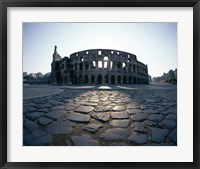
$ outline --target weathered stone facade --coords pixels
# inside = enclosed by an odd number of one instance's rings
[[[74,53],[70,55],[70,58],[66,57],[61,59],[60,55],[57,52],[57,48],[55,45],[55,50],[53,56],[53,61],[51,65],[51,75],[53,83],[62,84],[148,84],[148,66],[138,61],[136,55],[129,53],[121,51],[109,49],[94,49],[86,50]]]

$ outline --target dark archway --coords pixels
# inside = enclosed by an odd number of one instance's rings
[[[83,78],[81,74],[79,77],[79,83],[83,83]]]
[[[65,83],[67,83],[67,76],[65,76],[64,84]]]
[[[139,76],[137,79],[137,84],[139,84]]]
[[[121,84],[121,76],[118,76],[117,79],[117,83],[120,84]]]
[[[133,77],[129,76],[129,82],[127,83],[132,84],[132,78]]]
[[[56,74],[56,80],[57,84],[61,84],[61,74],[62,73],[58,72]]]
[[[91,82],[92,84],[95,83],[95,76],[93,74],[91,77]]]
[[[102,84],[102,75],[98,75],[97,79],[97,83],[100,84]]]
[[[83,63],[80,63],[79,65],[79,69],[82,70],[83,70]]]
[[[109,83],[109,79],[108,75],[105,75],[104,78],[104,83]]]
[[[74,78],[74,84],[77,84],[78,83],[78,79],[76,75]]]
[[[123,78],[123,84],[126,84],[127,82],[127,77],[125,75]]]
[[[133,83],[136,84],[136,77],[133,78]]]
[[[115,84],[115,76],[113,74],[111,77],[111,84]]]
[[[88,75],[85,75],[84,81],[87,85],[89,82],[89,80]]]

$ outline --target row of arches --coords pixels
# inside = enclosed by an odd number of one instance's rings
[[[127,76],[123,76],[117,75],[119,76],[114,75],[110,76],[106,75],[105,76],[101,75],[87,75],[83,76],[81,75],[79,76],[74,76],[72,79],[72,83],[75,84],[83,84],[81,83],[88,84],[148,84],[148,80],[147,78],[137,77]]]

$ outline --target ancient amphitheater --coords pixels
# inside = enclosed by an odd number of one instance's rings
[[[71,54],[69,59],[68,57],[61,58],[57,51],[57,47],[55,45],[55,49],[53,55],[53,60],[51,66],[51,73],[52,83],[63,84],[148,84],[148,66],[138,61],[136,55],[129,53],[117,50],[107,49],[93,49],[81,51]]]

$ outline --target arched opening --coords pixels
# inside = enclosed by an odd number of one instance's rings
[[[108,57],[106,55],[104,58],[104,61],[108,61]]]
[[[104,68],[107,68],[108,66],[108,62],[106,62],[108,61],[104,62]]]
[[[77,84],[78,82],[77,76],[75,76],[74,79],[74,84]]]
[[[94,84],[95,82],[95,76],[93,74],[91,77],[91,83]]]
[[[111,67],[113,71],[115,68],[115,61],[111,61],[112,65]]]
[[[137,79],[137,84],[139,84],[139,76]]]
[[[123,84],[126,84],[127,82],[127,77],[125,75],[123,78]]]
[[[126,72],[126,63],[123,62],[122,67],[124,72],[125,70]]]
[[[56,80],[57,84],[61,84],[61,74],[62,73],[58,72],[56,74]]]
[[[129,64],[128,69],[129,72],[131,72],[132,66],[133,65]]]
[[[121,76],[118,76],[117,79],[118,84],[121,84]]]
[[[89,64],[87,60],[85,63],[85,70],[88,70],[89,68]]]
[[[133,70],[134,74],[136,71],[135,70],[136,66],[134,64],[133,66]]]
[[[140,78],[140,84],[142,84],[142,78]]]
[[[67,76],[65,76],[64,83],[67,83]]]
[[[136,83],[136,77],[132,78],[134,79],[133,82],[135,85]]]
[[[82,72],[83,68],[83,63],[80,63],[79,66],[79,67]]]
[[[97,82],[98,84],[102,84],[102,75],[98,75]]]
[[[117,63],[117,67],[120,71],[121,70],[122,64],[123,63],[119,62]]]
[[[95,69],[96,65],[96,62],[95,61],[91,61],[91,68],[94,69]]]
[[[79,83],[83,83],[83,78],[81,74],[79,77]]]
[[[111,77],[111,84],[115,84],[115,76],[113,74]]]
[[[98,68],[102,68],[102,61],[98,61]]]
[[[75,70],[77,70],[78,65],[79,64],[75,63]]]
[[[80,57],[80,61],[84,62],[82,61],[84,61],[83,57]]]
[[[70,67],[71,70],[73,70],[73,64],[71,64]]]
[[[87,85],[89,82],[88,75],[85,75],[84,81]]]
[[[105,75],[104,78],[104,83],[109,83],[109,79],[108,75]]]
[[[132,78],[133,77],[129,76],[129,82],[127,83],[132,84]]]

